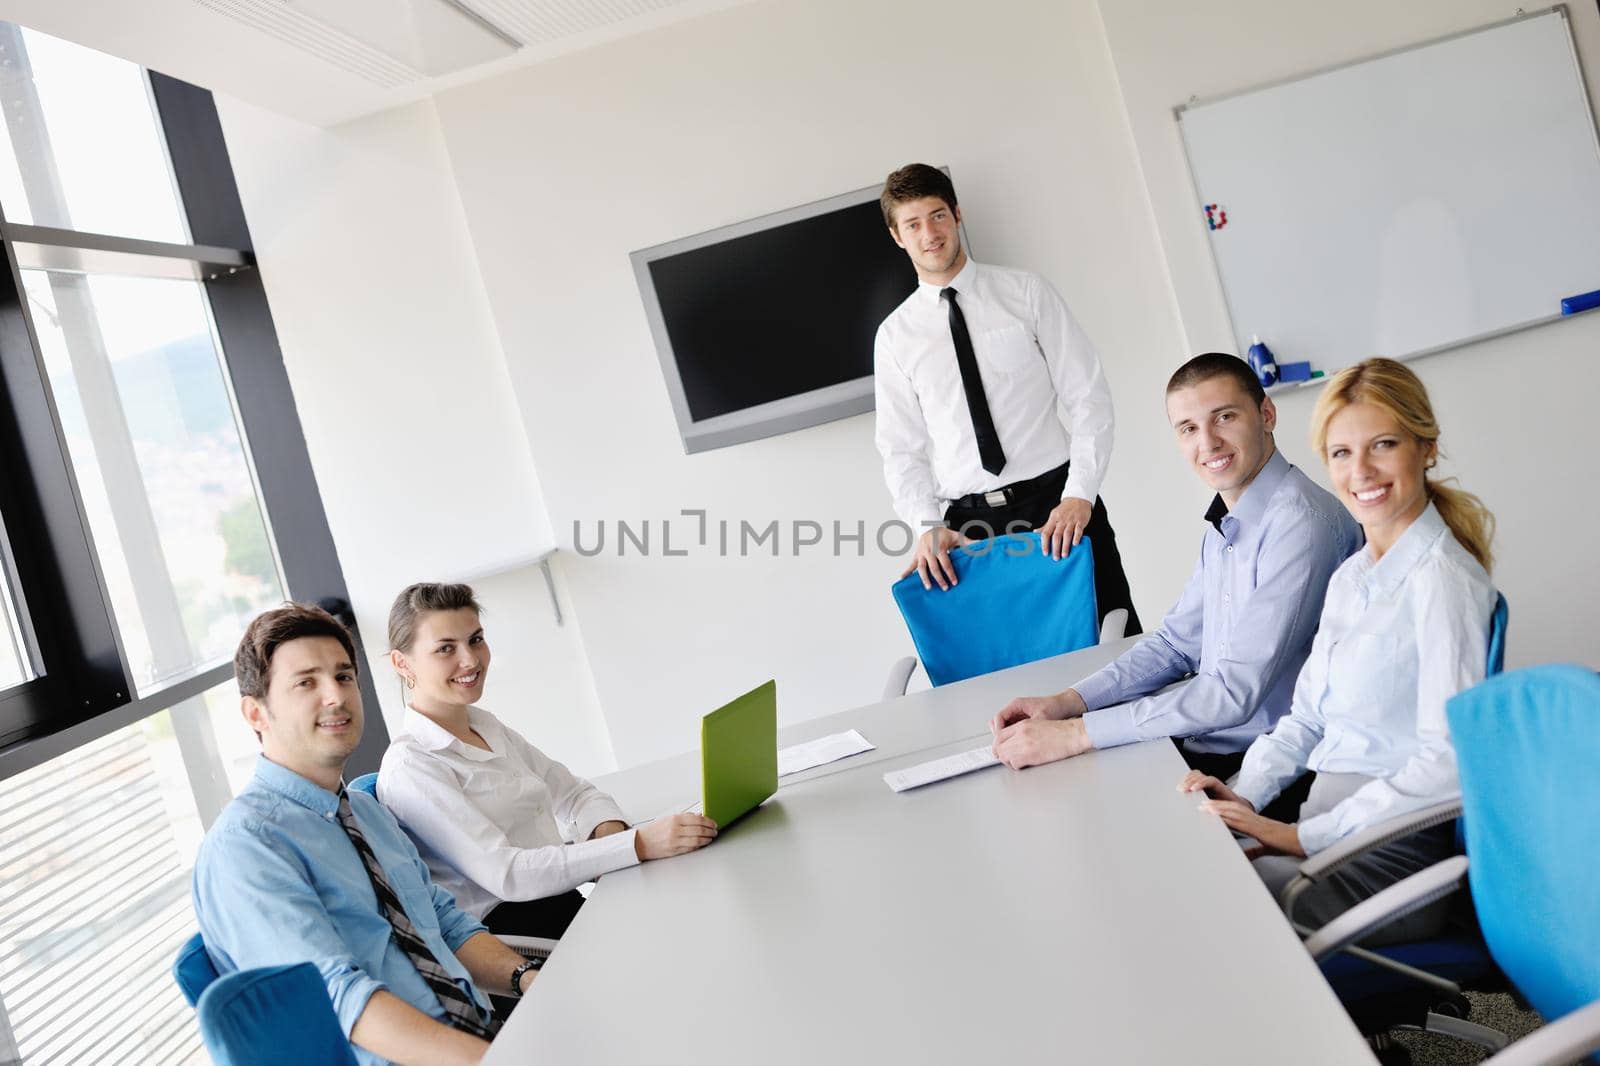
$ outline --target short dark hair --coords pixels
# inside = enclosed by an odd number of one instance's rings
[[[1228,377],[1234,380],[1259,408],[1266,395],[1259,380],[1249,364],[1235,355],[1213,352],[1198,355],[1190,359],[1175,371],[1169,380],[1165,391],[1169,394],[1180,389],[1192,387],[1216,377]]]
[[[912,163],[893,171],[886,179],[880,198],[880,205],[886,225],[891,231],[895,230],[894,210],[898,205],[927,197],[940,198],[952,211],[958,206],[953,182],[942,170],[926,164]]]
[[[435,611],[447,611],[468,608],[481,616],[482,610],[470,585],[424,582],[410,585],[400,592],[392,606],[388,622],[389,647],[393,650],[409,652],[415,640],[417,624],[423,614]]]
[[[278,648],[293,640],[309,637],[331,637],[341,644],[353,668],[360,671],[349,629],[320,607],[310,604],[287,602],[281,606],[264,612],[250,622],[239,644],[234,660],[235,679],[240,695],[263,699],[267,693],[272,659]]]

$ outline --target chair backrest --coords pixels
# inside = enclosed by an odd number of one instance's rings
[[[1595,884],[1596,857],[1600,850],[1600,675],[1578,666],[1546,665],[1504,673],[1455,696],[1446,709],[1460,770],[1472,897],[1484,938],[1497,965],[1547,1021],[1600,998],[1600,893]]]
[[[280,1066],[285,1063],[315,1063],[330,1066],[357,1066],[357,1062],[331,1004],[325,984],[316,967],[309,962],[239,971],[216,979],[201,997],[197,1006],[201,1033],[215,1066]]]
[[[346,784],[348,788],[376,797],[376,786],[378,777],[378,773],[368,773],[357,777]]]
[[[1487,663],[1487,676],[1495,676],[1504,670],[1504,660],[1509,611],[1506,597],[1502,593],[1497,595],[1497,600],[1492,614]]]
[[[189,1005],[193,1007],[207,987],[218,978],[218,974],[205,948],[201,934],[196,933],[184,943],[177,954],[172,970],[173,976]]]
[[[1092,549],[1086,537],[1060,561],[1045,555],[1037,532],[997,537],[950,553],[958,580],[950,590],[926,589],[915,572],[895,583],[892,591],[931,683],[937,686],[1090,646],[1099,639]]]
[[[1486,675],[1491,678],[1503,672],[1505,645],[1509,614],[1508,603],[1503,593],[1497,593],[1497,598],[1491,617],[1491,624],[1487,654],[1487,666]],[[1464,819],[1457,819],[1455,825],[1455,845],[1458,853],[1465,853],[1467,846]]]

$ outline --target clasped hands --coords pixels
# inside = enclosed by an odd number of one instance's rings
[[[1075,690],[1069,689],[1053,696],[1016,698],[1009,703],[990,721],[994,754],[1004,764],[1015,770],[1080,755],[1092,749],[1081,717],[1086,711],[1085,704]]]

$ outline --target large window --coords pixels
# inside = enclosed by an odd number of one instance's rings
[[[0,266],[0,1064],[204,1061],[192,1014],[168,974],[177,947],[195,930],[187,883],[201,834],[253,772],[256,743],[240,719],[229,660],[249,617],[284,598],[339,599],[345,595],[209,93],[128,63],[21,27],[0,22],[0,233],[7,256]],[[386,738],[375,721],[354,768],[371,770]]]
[[[201,285],[191,280],[24,270],[24,287],[54,401],[106,581],[135,692],[141,695],[227,658],[248,618],[284,597],[276,557],[255,490]]]

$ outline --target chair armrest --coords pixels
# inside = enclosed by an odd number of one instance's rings
[[[889,699],[904,695],[908,686],[910,678],[919,662],[915,656],[906,656],[896,661],[890,669],[883,692],[883,699]]]
[[[558,944],[557,940],[547,938],[512,935],[497,935],[499,940],[525,958],[548,959]]]
[[[1600,1048],[1600,1001],[1596,1001],[1536,1030],[1487,1060],[1484,1066],[1551,1066],[1576,1062]]]
[[[1440,803],[1403,814],[1353,835],[1307,859],[1299,868],[1300,875],[1315,881],[1355,858],[1424,829],[1446,823],[1461,816],[1462,800],[1457,796]]]
[[[1467,856],[1453,856],[1416,873],[1368,898],[1337,917],[1306,939],[1305,946],[1312,958],[1318,960],[1351,944],[1393,920],[1411,913],[1453,893],[1465,882],[1468,865]]]
[[[1108,612],[1102,621],[1099,637],[1099,644],[1105,644],[1124,637],[1129,614],[1128,610],[1124,608],[1117,608]]]
[[[1462,808],[1460,796],[1439,803],[1403,814],[1353,835],[1305,860],[1299,867],[1299,875],[1286,885],[1280,895],[1280,905],[1287,917],[1294,922],[1294,907],[1300,895],[1313,884],[1349,862],[1369,852],[1427,828],[1445,823],[1460,816]]]

